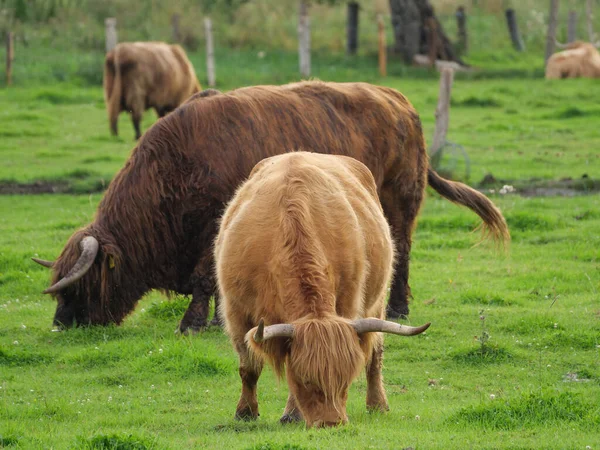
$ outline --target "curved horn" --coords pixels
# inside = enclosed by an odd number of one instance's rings
[[[569,45],[569,43],[565,44],[560,43],[559,41],[555,39],[555,46],[560,49],[564,49],[568,47]]]
[[[253,340],[257,343],[260,343],[275,337],[286,337],[290,338],[293,337],[294,326],[290,324],[278,324],[272,325],[265,327],[264,323],[264,319],[261,319],[258,326],[256,331],[253,336]]]
[[[382,332],[406,336],[411,336],[419,334],[425,331],[432,323],[428,323],[418,327],[414,327],[400,324],[393,322],[375,318],[365,318],[356,320],[351,323],[358,335],[369,332]]]
[[[35,262],[43,266],[48,268],[52,268],[54,264],[54,262],[41,259],[34,257],[30,258]]]
[[[82,251],[81,255],[78,260],[66,276],[44,291],[45,294],[57,292],[72,284],[85,275],[93,263],[98,252],[99,246],[97,239],[91,236],[86,236],[80,243],[80,247]]]

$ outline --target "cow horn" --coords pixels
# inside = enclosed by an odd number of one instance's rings
[[[45,294],[57,292],[72,284],[85,275],[93,263],[98,252],[99,246],[97,239],[92,236],[86,236],[80,243],[80,247],[82,251],[81,255],[75,264],[65,277],[44,291]]]
[[[41,259],[34,257],[30,258],[35,262],[43,266],[48,268],[52,268],[54,264],[54,262]]]
[[[555,46],[559,48],[559,49],[563,49],[567,48],[569,44],[563,44],[559,42],[559,41],[555,39]]]
[[[393,322],[375,318],[365,318],[356,320],[351,323],[358,335],[369,332],[382,332],[406,336],[411,336],[419,334],[425,331],[432,323],[428,323],[418,327],[414,327],[400,324]]]
[[[256,331],[254,334],[253,339],[256,343],[260,343],[275,337],[285,337],[289,338],[293,337],[294,326],[290,324],[278,324],[272,325],[265,327],[264,323],[264,319],[261,319],[258,326]]]

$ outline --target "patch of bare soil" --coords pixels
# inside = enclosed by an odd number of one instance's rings
[[[70,189],[69,183],[56,181],[48,182],[50,181],[35,181],[37,182],[29,183],[0,182],[0,195],[16,195],[31,194],[54,193],[67,193]]]
[[[542,197],[559,196],[570,197],[600,192],[600,180],[590,178],[586,173],[579,178],[565,178],[558,180],[543,180],[539,179],[521,180],[498,180],[491,174],[487,174],[481,181],[477,187],[484,193],[506,193],[508,186],[508,192],[518,194],[525,197]]]

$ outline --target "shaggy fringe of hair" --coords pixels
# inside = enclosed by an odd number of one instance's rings
[[[294,335],[292,339],[277,338],[261,343],[256,343],[253,338],[256,328],[254,328],[247,333],[245,339],[252,357],[269,362],[279,379],[284,375],[286,366],[291,369],[299,382],[318,386],[326,396],[326,401],[332,404],[336,409],[341,407],[338,402],[344,392],[357,377],[370,359],[373,346],[377,341],[377,335],[370,332],[360,338],[348,320],[335,316],[329,316],[324,318],[304,318],[294,323]]]

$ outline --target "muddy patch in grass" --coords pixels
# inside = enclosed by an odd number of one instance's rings
[[[488,174],[478,183],[477,188],[486,195],[499,193],[502,194],[502,188],[506,186],[510,186],[515,189],[513,192],[524,197],[543,197],[560,196],[569,197],[600,192],[600,180],[591,178],[588,174],[584,174],[577,178],[568,177],[557,180],[530,179],[526,180],[508,180],[496,179],[492,174]]]
[[[69,193],[69,182],[47,181],[38,181],[31,183],[22,183],[3,181],[0,184],[0,195],[16,195],[54,193]]]

